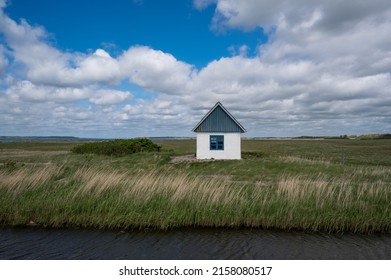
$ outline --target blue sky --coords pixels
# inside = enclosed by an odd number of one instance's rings
[[[350,0],[312,1],[308,0],[276,1],[257,0],[239,1],[229,0],[159,1],[155,0],[35,1],[0,1],[0,135],[67,135],[89,137],[193,136],[191,129],[218,100],[241,122],[248,132],[245,136],[281,136],[389,133],[391,129],[391,73],[391,4],[384,0],[375,0],[368,3]]]
[[[135,45],[143,45],[172,54],[178,59],[194,65],[198,68],[204,67],[211,61],[225,56],[229,56],[245,43],[249,48],[249,53],[255,55],[258,45],[268,39],[260,27],[246,32],[236,29],[212,32],[210,23],[214,13],[214,5],[209,6],[201,10],[196,9],[191,0],[172,1],[146,0],[142,1],[122,0],[118,1],[104,0],[86,0],[82,1],[74,0],[63,1],[41,0],[25,1],[13,1],[4,11],[13,19],[25,18],[31,25],[44,26],[51,38],[53,44],[59,49],[83,52],[93,51],[99,48],[104,48],[112,55],[117,55],[123,50]]]

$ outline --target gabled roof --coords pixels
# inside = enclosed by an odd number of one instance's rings
[[[214,106],[201,120],[193,129],[194,132],[238,132],[243,133],[247,131],[228,111],[219,101]]]

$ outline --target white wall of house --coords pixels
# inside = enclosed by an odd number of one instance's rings
[[[217,132],[210,133],[206,133],[198,132],[196,140],[197,146],[196,155],[197,159],[241,159],[241,133],[215,133]],[[224,150],[210,150],[210,135],[224,135]]]

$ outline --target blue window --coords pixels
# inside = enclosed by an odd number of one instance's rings
[[[224,136],[222,135],[210,135],[210,150],[224,150]]]

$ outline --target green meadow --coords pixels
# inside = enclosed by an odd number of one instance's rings
[[[194,161],[195,140],[168,140],[155,142],[162,148],[154,152],[138,152],[121,156],[71,153],[71,149],[81,143],[71,142],[24,142],[0,143],[0,224],[9,226],[82,227],[128,229],[156,228],[163,229],[179,227],[248,227],[331,232],[391,232],[391,139],[327,139],[297,140],[242,140],[242,160],[222,161]]]

